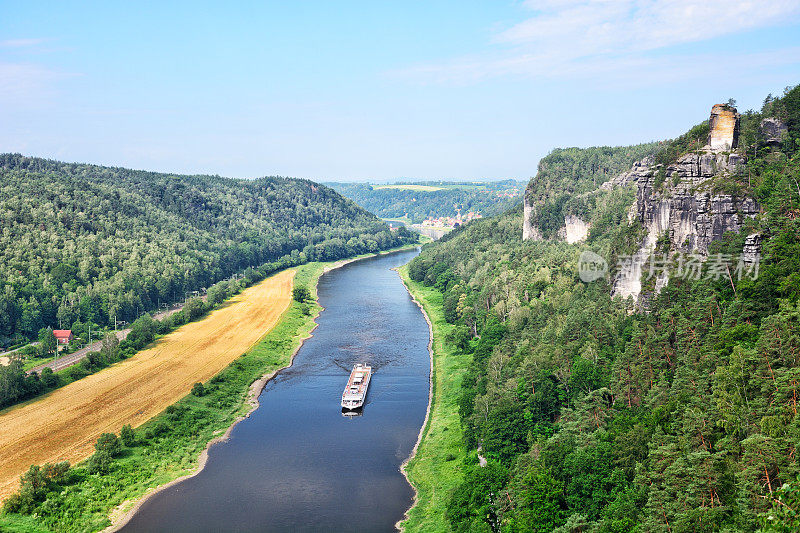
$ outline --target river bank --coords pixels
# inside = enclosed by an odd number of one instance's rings
[[[134,502],[126,502],[111,511],[109,515],[111,523],[102,533],[113,533],[125,526],[135,515],[146,501],[165,490],[199,474],[206,465],[211,447],[228,439],[236,425],[248,417],[260,406],[258,398],[269,381],[282,371],[292,366],[295,357],[305,341],[310,338],[317,326],[316,320],[324,308],[318,302],[317,290],[319,279],[322,275],[351,263],[372,257],[391,254],[416,247],[418,245],[409,245],[371,254],[364,254],[350,258],[324,263],[312,263],[298,267],[296,278],[296,286],[305,286],[309,288],[314,304],[306,321],[295,335],[297,342],[294,346],[287,364],[271,371],[254,381],[249,388],[244,405],[244,411],[230,424],[225,432],[209,441],[201,453],[196,467],[190,472],[151,490]]]
[[[414,503],[397,527],[407,532],[449,531],[449,526],[444,515],[450,495],[462,479],[461,471],[467,454],[463,441],[463,436],[458,411],[458,404],[461,382],[469,363],[468,358],[459,355],[444,339],[454,327],[445,321],[442,305],[442,294],[434,289],[413,281],[409,278],[407,265],[398,269],[406,288],[423,311],[431,331],[431,392],[426,421],[421,430],[418,442],[411,456],[403,465],[402,471],[416,492]]]
[[[202,468],[210,442],[225,438],[235,423],[248,415],[257,404],[256,398],[271,376],[290,365],[294,354],[316,326],[314,320],[322,308],[316,304],[316,290],[317,281],[324,271],[336,263],[312,263],[297,267],[295,283],[309,288],[314,296],[315,303],[309,305],[293,302],[275,327],[245,354],[207,383],[207,394],[200,396],[189,395],[137,429],[137,446],[126,447],[107,475],[89,474],[84,463],[74,468],[63,490],[48,501],[47,513],[40,513],[37,523],[44,527],[68,531],[95,531],[119,524],[144,497],[154,493],[156,489],[179,478],[195,474]],[[30,516],[8,515],[0,517],[0,530],[10,530],[22,522],[30,531]],[[107,513],[113,508],[112,521]]]

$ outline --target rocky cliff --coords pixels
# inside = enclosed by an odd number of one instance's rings
[[[761,210],[755,200],[747,196],[726,191],[730,178],[744,171],[744,156],[730,150],[738,144],[738,112],[727,106],[715,105],[712,109],[708,142],[705,146],[680,157],[672,164],[656,165],[652,159],[637,162],[631,170],[602,185],[604,189],[635,184],[637,188],[635,216],[647,232],[637,255],[643,257],[654,251],[657,240],[668,241],[669,251],[706,256],[710,242],[721,239],[727,231],[740,232],[746,218],[755,216]],[[641,291],[641,283],[638,276],[628,276],[627,280],[617,277],[613,290],[615,295],[638,299]],[[760,240],[756,234],[747,237],[745,255],[753,260],[758,256]],[[666,284],[667,279],[658,279],[655,290]]]
[[[736,109],[727,104],[717,104],[712,107],[709,123],[710,131],[708,145],[711,150],[720,151],[736,150],[738,144],[738,140],[740,116]]]
[[[636,255],[641,259],[649,256],[659,243],[659,252],[679,253],[707,256],[710,242],[721,239],[725,232],[741,232],[747,218],[754,216],[761,210],[756,201],[745,194],[736,177],[745,171],[745,157],[736,151],[739,143],[740,116],[736,109],[727,104],[719,104],[712,107],[708,124],[698,126],[680,138],[661,145],[657,150],[642,151],[627,171],[621,171],[635,160],[630,158],[625,166],[617,165],[615,173],[606,172],[605,182],[598,186],[597,171],[606,167],[601,159],[582,158],[578,148],[568,153],[555,151],[540,163],[537,177],[531,181],[525,196],[522,234],[524,241],[551,238],[577,243],[587,239],[593,219],[592,208],[603,195],[621,187],[636,187],[636,199],[628,213],[628,224],[640,223],[645,234]],[[615,278],[613,293],[623,297],[631,296],[638,301],[641,293],[641,265],[632,264],[632,275]],[[759,126],[766,143],[779,144],[787,128],[781,121],[766,118]],[[760,236],[749,235],[743,252],[746,260],[755,261],[760,251]],[[667,284],[668,277],[656,278],[655,293]],[[631,153],[619,148],[618,158]],[[588,164],[578,164],[588,159]]]
[[[664,169],[658,166],[646,172],[638,181],[637,200],[637,212],[639,220],[648,232],[647,244],[651,245],[666,232],[673,251],[706,255],[711,241],[720,239],[726,231],[740,232],[745,217],[751,217],[758,213],[759,207],[752,198],[720,193],[716,188],[715,179],[742,172],[744,159],[736,153],[715,153],[711,150],[686,155]]]

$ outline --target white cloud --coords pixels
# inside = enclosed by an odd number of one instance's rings
[[[34,38],[24,38],[20,39],[11,39],[0,41],[0,47],[7,48],[20,48],[33,46],[44,43],[46,39]]]
[[[713,0],[600,0],[573,1],[529,1],[524,5],[537,11],[536,15],[504,31],[497,37],[497,41],[514,44],[532,44],[544,47],[565,47],[577,54],[616,51],[650,50],[683,43],[695,42],[779,23],[800,14],[800,3],[794,0],[747,1]]]
[[[749,30],[796,22],[800,16],[800,2],[793,0],[748,1],[699,0],[527,0],[523,5],[532,12],[529,18],[495,35],[492,49],[484,54],[460,58],[447,62],[413,66],[400,72],[404,76],[427,82],[468,83],[502,75],[520,75],[534,77],[554,77],[602,73],[609,74],[634,68],[656,67],[662,62],[669,68],[674,58],[654,52],[678,45],[708,40]],[[784,55],[782,61],[790,63],[800,62],[800,56],[795,48],[776,52]],[[680,52],[683,60],[692,59],[690,54]]]

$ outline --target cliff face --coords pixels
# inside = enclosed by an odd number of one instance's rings
[[[636,199],[628,213],[628,224],[639,221],[646,233],[636,254],[638,258],[629,265],[631,275],[615,278],[613,294],[639,300],[641,291],[641,264],[655,249],[657,243],[669,242],[669,252],[707,256],[709,244],[722,238],[726,232],[741,232],[747,218],[759,214],[760,208],[753,198],[729,192],[736,188],[732,177],[745,171],[745,158],[737,152],[740,114],[727,104],[718,104],[711,108],[708,134],[705,145],[681,156],[668,165],[657,164],[655,157],[648,155],[633,163],[628,171],[620,172],[622,167],[617,167],[616,174],[593,190],[571,190],[541,171],[544,167],[541,162],[535,188],[532,180],[524,199],[523,240],[542,240],[543,233],[534,221],[538,219],[549,225],[551,236],[575,244],[586,239],[591,228],[591,217],[587,220],[569,213],[566,208],[557,210],[541,200],[542,190],[557,191],[568,198],[567,202],[579,202],[590,196],[620,187],[636,187]],[[778,143],[787,128],[779,120],[767,119],[761,125],[768,143]],[[755,261],[760,251],[760,236],[749,234],[743,252],[745,261]],[[669,280],[665,275],[655,280],[656,294]],[[685,151],[688,145],[683,143],[668,148]],[[552,226],[564,220],[557,234],[552,232]],[[581,175],[592,170],[597,164],[581,168]]]
[[[590,225],[579,217],[574,215],[565,215],[565,225],[563,233],[563,239],[568,243],[572,244],[584,241],[588,236]]]
[[[532,240],[537,241],[542,240],[542,236],[540,230],[532,224],[531,220],[534,207],[527,194],[525,193],[523,203],[523,225],[522,236],[523,240]]]
[[[745,219],[759,214],[760,208],[753,198],[723,193],[716,190],[718,184],[727,177],[740,173],[744,170],[744,156],[729,151],[738,145],[738,112],[726,106],[716,105],[712,108],[708,144],[698,151],[686,154],[669,166],[653,165],[651,161],[638,162],[630,171],[604,184],[603,188],[635,184],[637,188],[635,216],[646,230],[646,236],[638,252],[642,257],[651,254],[659,238],[668,236],[670,252],[690,253],[706,256],[710,242],[721,239],[725,231],[741,232]],[[616,279],[612,294],[639,299],[641,284],[637,275],[634,279]],[[760,238],[756,235],[749,235],[745,247],[745,257],[754,261],[759,252]],[[669,281],[665,278],[656,280],[656,292]]]
[[[716,153],[709,151],[685,155],[662,171],[661,166],[651,168],[638,175],[636,180],[638,185],[636,206],[637,218],[648,231],[647,244],[651,246],[667,231],[672,251],[706,255],[711,241],[720,239],[726,231],[740,231],[745,217],[753,217],[760,209],[753,198],[714,193],[712,179],[737,173],[743,169],[744,159],[739,154]]]
[[[711,150],[720,151],[724,150],[726,151],[736,149],[738,144],[739,122],[740,116],[735,109],[726,104],[717,104],[712,107],[709,123],[710,129],[708,144]]]

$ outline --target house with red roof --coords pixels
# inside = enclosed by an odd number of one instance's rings
[[[57,340],[58,344],[68,344],[73,339],[73,335],[71,330],[53,330],[53,333]]]

